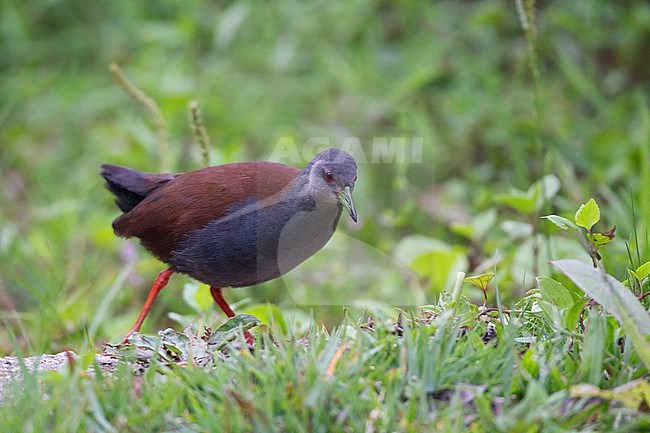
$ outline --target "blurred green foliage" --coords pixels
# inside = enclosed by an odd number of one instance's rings
[[[620,277],[648,260],[647,222],[650,217],[650,126],[648,110],[650,75],[650,5],[643,1],[550,1],[540,4],[531,32],[540,79],[532,82],[526,37],[515,5],[506,1],[464,2],[390,2],[367,0],[297,2],[156,2],[8,1],[0,5],[0,298],[3,321],[24,351],[37,352],[94,344],[104,339],[117,340],[129,327],[160,264],[112,233],[111,220],[119,214],[98,175],[99,164],[108,162],[150,171],[160,170],[161,156],[152,118],[116,84],[107,67],[114,62],[159,104],[169,128],[171,169],[181,171],[201,167],[201,154],[194,146],[188,120],[188,102],[198,99],[213,145],[212,164],[271,157],[280,143],[296,143],[302,165],[312,157],[309,145],[315,138],[336,148],[357,139],[370,161],[375,138],[422,138],[422,161],[362,163],[355,198],[361,218],[360,225],[345,224],[328,248],[283,279],[255,288],[227,292],[227,297],[250,307],[269,300],[322,321],[341,311],[340,305],[366,305],[371,300],[407,299],[412,306],[432,301],[434,294],[448,287],[458,268],[475,274],[494,270],[504,299],[517,300],[537,275],[550,275],[546,258],[589,258],[578,242],[539,216],[554,213],[571,219],[578,205],[595,196],[601,207],[603,231],[616,224],[617,238],[602,256],[609,273]],[[165,311],[195,314],[182,295],[183,278],[175,277],[145,324],[145,330],[163,328]],[[558,192],[528,209],[508,206],[509,201],[520,203],[543,177],[552,174],[559,183]],[[0,353],[14,350],[10,332],[0,333]],[[94,316],[102,302],[108,300],[101,317]],[[533,89],[539,89],[539,116]]]

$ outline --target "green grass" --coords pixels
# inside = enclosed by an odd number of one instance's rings
[[[617,227],[615,240],[600,249],[602,267],[620,281],[629,279],[635,296],[649,290],[647,277],[635,282],[630,273],[649,260],[650,150],[648,39],[650,8],[645,1],[515,2],[383,2],[372,0],[255,3],[165,2],[154,5],[6,0],[0,7],[0,325],[0,354],[32,355],[69,349],[92,357],[105,340],[117,342],[133,322],[160,264],[135,245],[114,237],[110,223],[118,213],[98,174],[100,163],[124,164],[142,170],[188,170],[200,167],[206,157],[194,143],[188,105],[197,99],[211,143],[211,164],[272,157],[280,144],[293,143],[302,165],[312,158],[314,141],[340,147],[357,143],[371,160],[374,138],[422,139],[422,162],[360,163],[355,199],[361,219],[357,226],[344,221],[327,249],[281,279],[257,287],[225,291],[240,312],[254,314],[270,326],[277,343],[250,353],[234,351],[213,369],[158,367],[135,379],[126,366],[111,378],[85,377],[82,361],[71,371],[32,377],[0,409],[6,431],[278,430],[323,431],[513,431],[643,431],[649,421],[641,411],[615,403],[569,397],[573,385],[588,383],[612,390],[648,374],[624,328],[603,311],[591,306],[578,322],[581,290],[546,261],[571,258],[592,262],[579,237],[539,217],[554,213],[572,221],[579,206],[594,197],[602,213],[595,232]],[[225,320],[208,301],[207,289],[175,275],[145,322],[144,333],[194,322],[214,326]],[[497,345],[480,342],[487,325],[477,309],[484,295],[467,284],[461,305],[451,305],[441,292],[451,292],[458,271],[473,275],[494,271],[496,278],[488,289],[488,306],[514,311],[513,317],[492,318],[500,338]],[[169,147],[164,147],[154,119],[116,83],[107,67],[117,62],[128,77],[158,104],[167,127]],[[406,320],[423,305],[436,305],[439,316],[432,324]],[[549,276],[564,284],[563,296],[537,285],[537,276]],[[403,338],[391,333],[398,307],[405,309]],[[325,373],[335,353],[345,347],[331,377]],[[378,325],[375,333],[359,328],[371,314]]]
[[[554,329],[553,324],[524,306],[520,318],[498,328],[498,340],[486,344],[481,340],[488,326],[477,318],[478,309],[464,301],[455,309],[442,298],[437,306],[425,308],[426,314],[403,314],[398,331],[394,321],[377,314],[371,322],[349,320],[329,332],[312,328],[305,337],[275,332],[271,341],[268,332],[260,334],[260,346],[254,351],[230,349],[207,368],[190,365],[183,367],[158,361],[141,376],[132,376],[130,364],[122,364],[113,377],[89,376],[82,370],[87,361],[77,363],[74,369],[40,376],[41,386],[28,374],[25,386],[0,408],[5,431],[429,431],[433,428],[443,431],[575,431],[590,427],[605,431],[641,431],[650,421],[632,409],[600,401],[569,397],[568,386],[585,381],[610,388],[647,373],[632,351],[621,358],[617,332],[606,317],[590,313],[585,335]],[[621,416],[626,420],[626,429],[618,430]],[[608,381],[603,375],[603,368],[614,374]],[[35,412],[33,402],[46,400]]]

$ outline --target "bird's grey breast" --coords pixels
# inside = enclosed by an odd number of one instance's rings
[[[280,233],[277,245],[277,263],[281,274],[288,272],[323,248],[333,235],[339,220],[342,208],[339,203],[324,202],[313,200],[312,205],[292,214],[285,224]]]

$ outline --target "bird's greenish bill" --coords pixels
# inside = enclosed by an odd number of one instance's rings
[[[345,189],[338,194],[340,200],[348,212],[353,221],[357,223],[358,217],[351,194],[351,190],[349,186],[346,186]]]

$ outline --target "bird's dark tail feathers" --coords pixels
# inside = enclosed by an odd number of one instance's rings
[[[116,197],[116,204],[124,213],[128,212],[136,206],[149,194],[175,177],[175,174],[163,174],[145,173],[120,166],[105,164],[101,166],[101,175],[107,182],[106,186]]]

